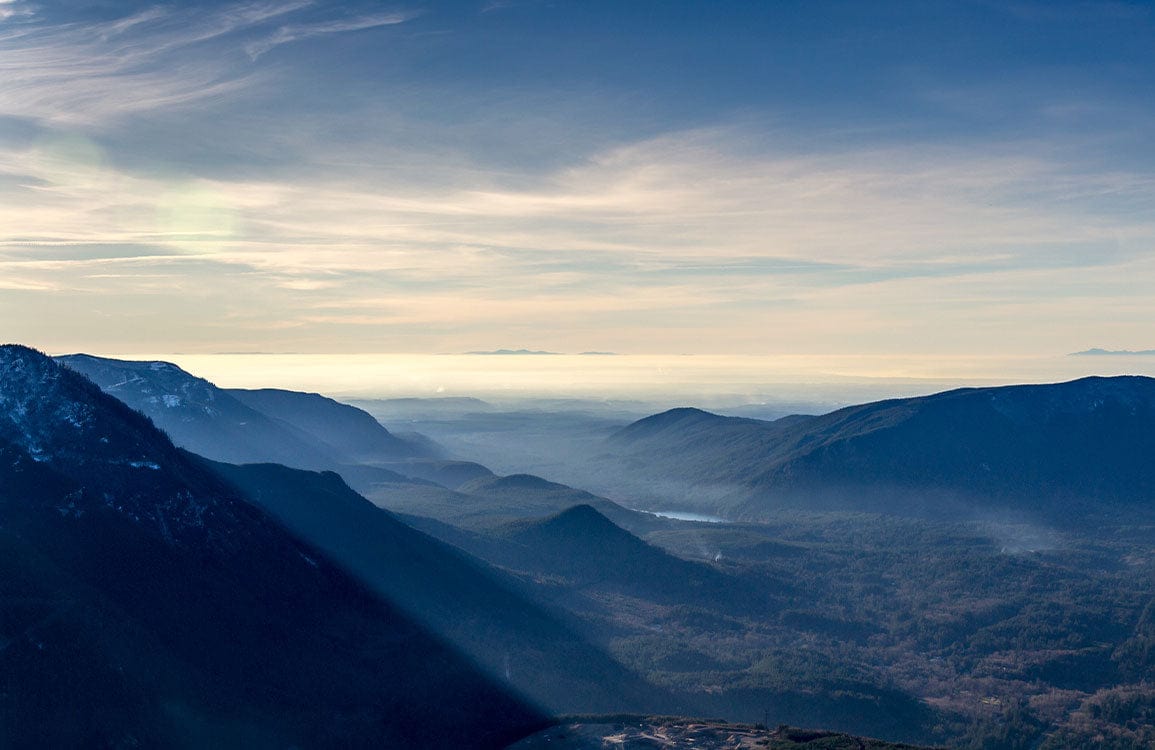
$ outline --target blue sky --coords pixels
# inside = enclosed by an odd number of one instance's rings
[[[1128,2],[561,2],[221,2],[157,4],[108,0],[0,0],[0,313],[7,338],[58,351],[441,352],[504,348],[647,353],[945,355],[1055,354],[1088,348],[1145,349],[1155,346],[1155,96],[1155,6]]]

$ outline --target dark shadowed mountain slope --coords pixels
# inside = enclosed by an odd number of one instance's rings
[[[238,491],[175,448],[146,418],[103,393],[89,381],[29,348],[0,346],[0,738],[0,745],[18,747],[500,747],[540,721],[539,715],[394,606],[378,598],[239,495]]]
[[[272,388],[251,390],[230,388],[225,391],[242,403],[267,415],[273,416],[314,437],[337,451],[345,463],[357,463],[427,457],[425,447],[396,436],[365,411],[315,393],[306,393]]]
[[[591,645],[558,618],[530,600],[517,581],[459,550],[412,528],[353,492],[336,474],[299,471],[275,465],[234,466],[214,463],[211,468],[243,491],[253,501],[395,605],[534,700],[554,712],[600,711],[631,705],[671,705],[663,695]]]
[[[676,410],[642,420],[617,433],[611,440],[626,466],[702,488],[721,487],[707,506],[713,510],[751,517],[774,505],[842,507],[881,511],[954,512],[967,508],[1020,510],[1060,520],[1087,509],[1121,502],[1137,508],[1155,496],[1155,394],[1155,380],[1143,377],[1094,378],[1059,384],[962,389],[919,398],[892,400],[845,408],[823,416],[766,422],[721,417],[694,410]]]

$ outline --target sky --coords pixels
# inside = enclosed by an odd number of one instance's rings
[[[119,0],[0,0],[0,337],[55,352],[443,353],[509,348],[656,354],[924,357],[1060,355],[1089,348],[1152,349],[1155,343],[1155,5],[1149,2],[730,0],[473,0],[394,3],[305,0],[156,3]]]

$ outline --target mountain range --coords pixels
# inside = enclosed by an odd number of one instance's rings
[[[1155,379],[1136,376],[1083,378],[1069,383],[960,389],[918,398],[896,399],[848,407],[820,416],[792,416],[770,422],[719,416],[695,409],[675,409],[637,421],[613,435],[608,442],[617,469],[690,488],[681,498],[683,507],[738,518],[758,518],[777,508],[844,509],[968,518],[973,512],[1023,513],[1069,523],[1121,506],[1140,510],[1155,492],[1155,396]]]
[[[545,428],[528,436],[561,460],[571,446],[606,498],[523,472],[500,477],[481,465],[447,457],[430,441],[392,431],[365,412],[313,393],[222,389],[164,362],[128,363],[76,355],[55,362],[30,349],[0,347],[0,676],[0,736],[15,745],[501,747],[560,713],[656,711],[784,721],[917,741],[1046,741],[1048,749],[1107,728],[1146,737],[1121,718],[1102,718],[1110,696],[1143,690],[1150,668],[1148,499],[1155,490],[1155,381],[1140,377],[1090,378],[1055,385],[972,388],[766,421],[678,408],[633,422],[604,420],[579,441],[559,441]],[[729,523],[682,522],[632,510],[637,507],[723,516]],[[1074,691],[1065,708],[1042,700],[1052,690]],[[529,413],[503,427],[535,429]]]
[[[1094,348],[1086,350],[1072,353],[1068,356],[1150,356],[1155,355],[1155,350],[1108,350],[1100,348]]]
[[[105,394],[88,380],[30,348],[0,346],[0,628],[1,713],[5,742],[13,746],[418,747],[501,747],[542,723],[542,714],[403,610],[340,569],[323,550],[294,535],[231,482],[180,450],[145,417]]]
[[[529,475],[500,477],[479,463],[447,457],[433,442],[416,435],[398,437],[366,411],[317,394],[277,389],[225,389],[167,362],[118,360],[79,354],[56,357],[57,361],[89,378],[110,395],[148,416],[180,447],[212,460],[231,464],[274,463],[300,469],[335,471],[355,490],[381,506],[461,524],[494,525],[529,516],[546,516],[580,503],[590,503],[632,528],[638,524],[637,515],[603,498]]]
[[[450,487],[491,472],[474,463],[447,460],[431,441],[418,437],[398,437],[363,410],[314,393],[269,389],[223,389],[168,362],[119,360],[76,354],[56,357],[57,361],[90,379],[110,395],[150,417],[178,445],[206,458],[231,463],[277,463],[300,469],[336,470],[361,490],[379,483],[404,483],[414,479],[442,483]]]

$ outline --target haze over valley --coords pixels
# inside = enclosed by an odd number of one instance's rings
[[[316,394],[285,390],[225,389],[170,364],[70,355],[51,361],[29,350],[7,347],[5,378],[17,471],[62,463],[54,430],[102,430],[100,417],[69,417],[78,427],[36,421],[11,404],[60,400],[41,383],[87,395],[60,408],[78,416],[113,407],[109,395],[141,411],[175,441],[187,477],[205,472],[301,543],[305,561],[325,560],[480,668],[482,674],[532,707],[515,733],[559,715],[605,715],[543,733],[581,746],[597,733],[705,737],[679,724],[647,723],[646,715],[714,716],[749,725],[795,725],[908,742],[966,747],[1027,742],[1064,748],[1106,733],[1125,745],[1150,742],[1142,717],[1152,699],[1145,684],[1153,512],[1145,501],[1155,487],[1149,463],[1155,380],[1143,377],[1089,378],[1056,385],[989,387],[854,406],[817,416],[729,417],[685,407],[633,419],[630,404],[529,400],[512,412],[475,398],[360,401],[370,411],[396,410],[397,422]],[[96,514],[85,497],[47,486],[35,492],[66,520]],[[112,731],[188,732],[137,709]],[[119,463],[148,480],[165,462],[129,447]],[[185,718],[205,732],[224,731],[206,703],[193,703]],[[269,736],[306,731],[265,712]],[[157,517],[161,545],[174,539],[173,509]],[[770,742],[785,742],[785,730],[748,730]],[[79,375],[90,377],[108,396],[84,392]],[[498,471],[478,454],[505,457]],[[562,484],[560,475],[583,476],[588,483]],[[108,506],[134,520],[140,511]]]

